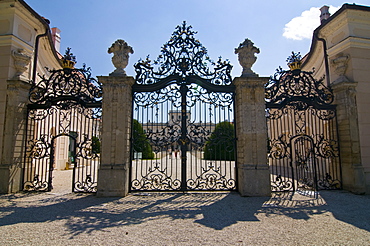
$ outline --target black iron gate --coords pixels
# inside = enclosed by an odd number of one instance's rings
[[[232,66],[227,62],[223,62],[220,58],[216,64],[209,59],[206,49],[194,37],[195,32],[185,22],[177,27],[170,40],[162,48],[162,54],[153,63],[148,59],[139,61],[135,66],[136,72],[136,82],[133,88],[133,115],[132,148],[131,183],[131,191],[141,190],[154,191],[177,190],[236,190],[236,184],[234,114],[233,106],[234,98],[234,86],[230,74]],[[208,64],[216,65],[212,71],[208,68]]]
[[[315,80],[310,72],[300,71],[300,55],[294,54],[288,59],[291,70],[286,72],[280,68],[270,80],[266,87],[266,108],[268,128],[269,156],[269,164],[271,172],[272,191],[294,191],[298,189],[312,190],[327,189],[341,189],[341,175],[335,105],[331,105],[334,98],[331,88],[325,86],[321,80]]]
[[[26,149],[23,180],[24,184],[24,190],[43,191],[50,191],[52,186],[53,169],[73,169],[72,192],[95,192],[97,184],[97,172],[100,161],[100,136],[101,114],[101,100],[102,94],[101,85],[91,75],[90,68],[74,69],[75,59],[68,48],[62,63],[63,69],[48,71],[48,76],[43,75],[38,83],[34,83],[30,91],[29,98],[30,103],[28,107]]]

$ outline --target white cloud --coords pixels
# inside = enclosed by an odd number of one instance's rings
[[[320,7],[313,7],[308,10],[302,12],[300,16],[294,18],[289,22],[285,26],[283,36],[288,39],[298,40],[307,39],[311,39],[313,32],[320,24]],[[341,7],[336,7],[330,6],[329,11],[332,15]]]

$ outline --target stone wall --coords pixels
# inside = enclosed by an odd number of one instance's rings
[[[370,7],[346,4],[319,27],[315,30],[313,42],[310,51],[303,64],[303,70],[311,70],[313,67],[318,68],[314,74],[316,79],[320,78],[326,74],[326,70],[329,70],[330,83],[334,90],[337,109],[342,170],[343,188],[358,193],[370,192],[370,86],[369,80],[370,76],[370,25],[368,24],[370,20]],[[324,68],[325,60],[324,53],[327,52],[329,68]],[[325,42],[327,50],[324,50],[324,42]],[[322,38],[321,41],[314,37]]]

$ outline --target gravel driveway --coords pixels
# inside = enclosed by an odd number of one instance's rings
[[[370,245],[370,196],[361,196],[342,191],[323,191],[318,194],[275,194],[271,197],[241,197],[236,193],[136,193],[123,198],[99,198],[91,194],[71,194],[69,189],[56,188],[50,193],[20,193],[0,196],[0,245]]]

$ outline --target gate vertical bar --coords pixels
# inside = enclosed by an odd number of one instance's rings
[[[187,170],[187,143],[188,145],[187,136],[187,109],[186,100],[187,88],[186,84],[181,84],[180,93],[181,91],[181,190],[183,191],[187,190],[187,174],[186,176]]]

